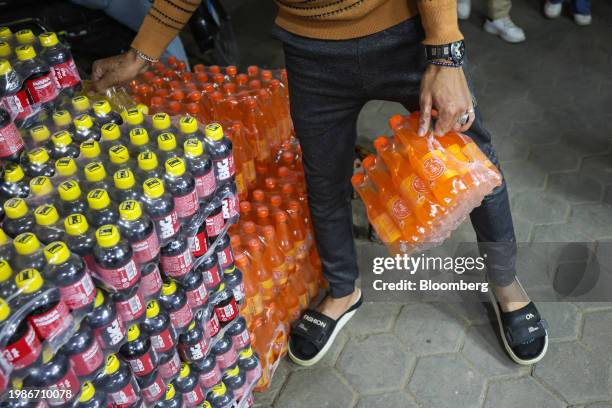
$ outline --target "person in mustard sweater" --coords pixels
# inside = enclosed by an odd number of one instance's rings
[[[453,129],[468,134],[495,165],[499,164],[473,95],[466,59],[464,39],[457,25],[457,0],[277,0],[278,12],[273,35],[283,42],[294,127],[302,148],[309,202],[316,241],[329,289],[327,296],[313,309],[308,310],[293,324],[289,344],[289,355],[295,363],[306,366],[316,364],[329,349],[337,335],[362,303],[361,290],[355,286],[358,273],[352,226],[351,195],[357,116],[366,102],[375,99],[400,102],[410,111],[421,109],[419,133],[423,137],[432,130],[437,136]],[[548,337],[544,321],[516,278],[516,243],[507,190],[505,183],[483,200],[482,204],[470,214],[481,252],[487,255],[487,272],[502,339],[509,356],[518,364],[532,364],[543,358],[548,346]],[[179,32],[197,6],[199,0],[155,0],[127,53],[94,62],[91,76],[99,89],[130,80],[159,58],[166,46]],[[432,122],[432,108],[438,111],[438,119]]]

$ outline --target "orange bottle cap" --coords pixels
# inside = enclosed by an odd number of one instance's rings
[[[269,216],[269,210],[267,206],[262,206],[264,205],[257,207],[257,217],[261,218],[265,218]]]
[[[371,155],[369,155],[363,159],[362,162],[362,166],[366,169],[368,170],[373,168],[376,164],[376,160],[375,156]]]
[[[387,136],[383,135],[382,135],[375,139],[374,143],[373,143],[376,150],[384,150],[388,148],[389,146],[389,140]]]

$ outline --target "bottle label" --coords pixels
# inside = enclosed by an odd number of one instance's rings
[[[247,382],[250,384],[257,380],[257,379],[261,377],[262,372],[261,374],[262,369],[260,364],[258,362],[257,366],[247,371],[246,374]]]
[[[67,305],[60,299],[54,307],[42,314],[29,316],[27,320],[31,323],[40,339],[52,339],[61,334],[73,324],[74,320]]]
[[[207,173],[201,176],[195,177],[196,187],[197,194],[200,200],[205,199],[214,194],[216,187],[216,183],[214,171],[211,170]]]
[[[205,326],[205,330],[208,334],[208,337],[211,338],[215,337],[219,332],[220,330],[220,325],[219,320],[216,313],[213,312],[210,317],[207,321]]]
[[[203,279],[205,284],[208,289],[212,289],[218,286],[221,281],[221,277],[217,263],[212,268],[202,271]]]
[[[193,264],[193,259],[190,248],[188,248],[180,254],[172,256],[164,256],[162,255],[160,260],[163,272],[171,277],[179,277],[183,276],[189,272]]]
[[[24,88],[13,95],[5,96],[0,104],[2,106],[8,111],[11,117],[17,120],[21,120],[28,117],[34,113],[34,109]]]
[[[372,224],[379,235],[382,241],[386,243],[392,243],[396,241],[401,238],[401,233],[394,222],[388,214],[383,213],[372,220]]]
[[[216,360],[217,364],[222,371],[230,367],[236,363],[238,356],[234,348],[230,346],[226,352],[216,355]]]
[[[425,155],[422,159],[421,164],[421,171],[424,178],[430,181],[434,181],[443,176],[447,179],[457,176],[458,173],[448,168],[445,162],[445,155],[439,150],[433,150]]]
[[[233,264],[234,260],[233,253],[232,249],[230,245],[228,245],[223,248],[217,248],[216,254],[218,258],[219,263],[222,269],[226,269]]]
[[[207,302],[208,298],[208,294],[205,282],[204,281],[196,288],[192,290],[186,291],[189,306],[193,309],[197,309],[203,306]]]
[[[142,316],[145,312],[145,303],[141,293],[138,290],[132,297],[126,300],[116,302],[116,306],[118,314],[124,322],[130,322],[136,320]]]
[[[141,264],[147,263],[155,258],[159,253],[160,249],[159,240],[154,230],[148,237],[143,240],[131,243],[134,255],[134,259],[136,263]]]
[[[239,203],[238,202],[238,198],[236,194],[232,194],[229,196],[227,196],[222,199],[222,211],[224,219],[226,220],[238,215],[239,211],[238,210]]]
[[[172,212],[163,217],[158,218],[154,218],[156,225],[157,233],[161,241],[163,241],[172,237],[176,235],[180,228],[180,224],[178,218],[177,212],[173,208]]]
[[[249,161],[244,162],[242,167],[244,175],[246,180],[249,184],[255,181],[256,179],[256,169],[255,164],[253,159],[247,160]]]
[[[0,158],[8,157],[19,151],[23,150],[24,145],[18,129],[15,124],[12,122],[0,129]]]
[[[248,330],[245,328],[242,332],[233,336],[232,337],[232,341],[235,349],[241,349],[247,347],[250,343],[250,338]]]
[[[173,312],[169,312],[171,322],[173,326],[177,329],[183,328],[189,324],[192,320],[193,316],[191,309],[188,302],[184,302],[186,303],[179,309]]]
[[[142,275],[140,285],[141,283],[140,289],[144,297],[148,298],[158,293],[161,289],[163,283],[158,266],[154,263],[153,271],[145,275]]]
[[[159,366],[159,371],[162,378],[167,379],[171,378],[177,375],[179,372],[181,362],[178,353],[175,351],[172,357],[165,363]]]
[[[189,361],[196,361],[201,359],[205,357],[208,352],[209,348],[209,344],[206,338],[202,337],[197,343],[188,345],[186,344],[180,344],[179,347],[184,360]]]
[[[228,323],[236,318],[238,314],[238,308],[235,299],[232,297],[227,305],[223,306],[215,306],[214,310],[219,320],[223,324]]]
[[[143,398],[145,399],[145,401],[150,403],[156,401],[162,397],[166,390],[166,387],[159,373],[156,377],[155,381],[145,388],[141,390]]]
[[[26,80],[25,85],[30,96],[35,104],[41,104],[49,102],[55,99],[58,94],[57,86],[51,73],[35,78]]]
[[[155,367],[154,362],[154,358],[150,349],[149,351],[138,357],[134,359],[126,359],[130,365],[135,376],[143,377],[149,374],[153,371]]]
[[[216,364],[211,370],[205,373],[201,373],[199,376],[199,381],[205,388],[209,389],[220,382],[222,379],[222,375],[219,368]]]
[[[60,89],[64,89],[72,87],[80,83],[81,79],[76,66],[73,59],[70,59],[62,63],[57,64],[51,67],[52,73],[56,81],[59,85]]]
[[[116,392],[112,392],[108,394],[109,399],[111,403],[118,405],[124,405],[128,406],[137,402],[139,398],[139,390],[136,389],[136,386],[132,379],[122,389]]]
[[[204,399],[204,395],[202,390],[198,383],[190,392],[183,394],[183,401],[186,407],[190,407],[199,405]]]
[[[104,361],[104,355],[97,339],[94,336],[94,340],[89,348],[81,353],[71,356],[70,360],[76,373],[79,377],[86,376],[92,373],[102,365]]]
[[[237,302],[241,302],[245,297],[245,291],[244,282],[241,281],[239,284],[233,286],[232,289],[233,295]]]
[[[3,351],[3,355],[13,367],[16,371],[27,367],[37,360],[42,350],[41,344],[33,328],[29,323],[26,323],[26,330],[23,336],[13,343],[8,345]]]
[[[175,346],[175,342],[174,342],[170,326],[159,333],[150,337],[152,345],[155,351],[161,353],[165,352],[169,350]]]
[[[130,288],[136,284],[140,278],[140,272],[132,258],[126,265],[116,269],[107,269],[98,264],[96,266],[96,270],[103,282],[113,289],[118,290],[122,290]]]
[[[103,347],[107,349],[112,349],[116,346],[120,344],[124,341],[126,335],[126,331],[125,326],[123,322],[119,316],[116,316],[111,322],[104,326],[100,328],[94,329],[94,333],[95,333],[98,340]]]
[[[54,384],[48,386],[48,389],[52,391],[57,390],[71,391],[71,393],[68,392],[50,393],[54,397],[47,400],[47,403],[51,406],[60,406],[75,398],[74,397],[79,393],[80,387],[80,383],[73,369],[69,367],[67,372],[64,377]]]
[[[90,304],[95,300],[95,288],[91,277],[87,270],[83,275],[80,280],[70,285],[59,288],[62,298],[67,305],[73,310],[81,308]]]
[[[234,155],[230,154],[222,159],[213,160],[213,164],[215,171],[216,178],[219,182],[223,182],[232,178],[235,174],[235,168],[233,156]]]
[[[199,257],[205,254],[208,248],[205,229],[198,231],[195,236],[189,238],[189,243],[191,251],[194,257]]]
[[[191,216],[195,214],[199,208],[198,201],[198,196],[195,188],[191,192],[185,195],[181,196],[175,196],[174,199],[175,208],[179,218],[186,218]]]
[[[219,235],[222,231],[225,223],[224,220],[223,211],[222,211],[215,215],[212,214],[207,217],[205,221],[206,227],[206,233],[208,237],[215,237]]]

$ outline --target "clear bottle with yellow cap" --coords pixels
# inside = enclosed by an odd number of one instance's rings
[[[139,126],[141,127],[136,127],[130,130],[129,135],[129,149],[131,157],[136,157],[142,152],[148,151],[152,150],[150,143],[150,139],[148,131],[145,127]]]
[[[147,376],[153,372],[157,365],[157,356],[147,335],[141,332],[139,325],[134,324],[129,327],[127,334],[128,341],[120,348],[119,355],[130,365],[135,376],[140,377]]]
[[[34,212],[36,223],[33,231],[42,243],[46,244],[62,239],[64,232],[61,222],[59,212],[53,204],[44,204],[37,207]]]
[[[121,169],[134,167],[134,163],[130,156],[130,152],[128,148],[123,145],[118,144],[113,146],[108,150],[108,154],[109,162],[107,166],[113,173],[118,170]]]
[[[92,116],[86,113],[80,114],[74,118],[73,122],[75,129],[74,138],[77,143],[81,143],[89,139],[93,139],[97,141],[101,140],[101,131],[99,127],[94,123]]]
[[[199,208],[199,200],[196,189],[195,180],[193,176],[187,169],[185,161],[181,158],[177,157],[169,158],[165,163],[166,174],[164,180],[168,190],[172,195],[177,213],[181,221],[187,221],[197,213]]]
[[[137,167],[136,174],[138,179],[142,182],[149,178],[155,178],[162,179],[165,173],[161,166],[164,163],[160,163],[158,156],[155,152],[150,150],[140,153],[137,157]]]
[[[17,162],[19,160],[21,153],[24,149],[24,144],[20,133],[16,125],[12,120],[10,113],[1,106],[0,107],[0,159]]]
[[[140,389],[130,369],[128,364],[124,362],[114,354],[107,355],[105,368],[103,376],[104,380],[100,382],[100,386],[103,392],[107,394],[109,403],[115,405],[129,407],[137,407],[141,405],[142,401],[140,395]]]
[[[39,124],[30,128],[28,132],[30,144],[35,147],[46,145],[49,142],[51,137],[51,133],[48,127],[44,124]]]
[[[164,162],[170,158],[177,157],[182,157],[183,155],[182,147],[178,143],[177,136],[173,133],[165,132],[157,135],[157,153],[160,159]]]
[[[100,150],[107,152],[112,146],[123,144],[128,142],[123,140],[127,138],[122,135],[121,126],[115,123],[107,123],[101,126],[101,133]]]
[[[180,232],[180,224],[173,200],[171,195],[165,191],[164,182],[158,178],[149,178],[143,182],[143,198],[142,203],[146,211],[153,219],[160,243],[163,247]]]
[[[204,143],[197,138],[189,138],[183,143],[184,151],[184,160],[188,169],[195,179],[198,198],[201,202],[209,199],[214,195],[216,188],[216,180],[214,170],[212,166],[212,162],[208,156],[204,153]]]
[[[122,291],[138,287],[141,274],[133,259],[133,251],[131,246],[126,240],[122,239],[118,228],[114,225],[107,224],[100,227],[96,230],[96,242],[93,253],[96,266],[96,271],[106,286],[115,291]]]
[[[17,72],[8,60],[2,59],[0,62],[0,94],[3,100],[4,109],[6,109],[12,119],[21,124],[28,117],[37,112],[38,107],[33,104],[27,94],[26,89],[22,87],[22,80],[21,75]]]
[[[13,261],[15,269],[19,271],[20,270],[28,268],[34,268],[41,272],[46,264],[46,260],[42,251],[43,248],[37,236],[30,232],[25,232],[14,238],[13,243],[17,256]]]
[[[6,260],[7,262],[11,262],[15,255],[14,246],[12,245],[12,241],[10,237],[6,234],[2,228],[0,228],[0,260]]]
[[[115,189],[112,191],[113,197],[118,203],[120,203],[126,200],[135,200],[140,201],[142,197],[142,190],[140,184],[136,183],[136,178],[132,170],[128,168],[123,168],[116,171],[113,176],[114,185]]]
[[[57,83],[62,91],[69,95],[71,95],[81,89],[81,79],[68,46],[62,43],[54,32],[46,32],[39,35],[39,42],[41,46],[41,56],[46,60],[49,65]]]
[[[199,129],[198,122],[196,118],[192,116],[184,116],[179,119],[179,128],[181,141],[184,143],[187,139],[192,138],[196,138],[203,143],[205,142],[205,134]]]
[[[101,156],[102,148],[100,144],[103,143],[97,141],[93,139],[88,139],[80,144],[79,148],[80,152],[79,162],[83,166],[95,161],[100,161],[102,157]]]
[[[108,402],[107,395],[103,392],[95,387],[91,381],[86,381],[81,385],[81,389],[78,397],[78,401],[75,403],[74,408],[104,408],[108,406]]]
[[[50,150],[50,154],[52,158],[57,159],[65,157],[77,158],[80,153],[79,146],[73,138],[73,135],[69,131],[65,130],[61,130],[56,132],[51,135],[51,142],[49,145]]]
[[[115,205],[111,200],[110,196],[107,190],[97,188],[90,191],[87,195],[87,199],[89,210],[86,215],[94,227],[99,227],[106,224],[116,224],[119,219],[119,215]]]
[[[31,177],[42,176],[52,177],[55,173],[55,169],[49,153],[44,147],[38,147],[31,150],[21,157],[21,166],[27,176]]]
[[[37,54],[35,48],[31,45],[20,45],[15,50],[18,61],[15,68],[24,80],[24,84],[33,103],[52,106],[59,93],[59,89],[54,77],[51,73],[49,65],[41,58]]]
[[[0,39],[3,41],[8,41],[6,42],[12,41],[14,40],[12,31],[10,27],[4,26],[0,26]]]
[[[56,176],[60,180],[64,180],[71,179],[78,180],[79,178],[78,170],[77,165],[75,161],[72,157],[62,157],[55,161]]]
[[[0,37],[0,58],[2,59],[9,60],[13,58],[13,51],[11,47],[11,44]]]
[[[167,133],[178,134],[178,130],[172,123],[171,116],[164,112],[154,114],[151,118],[151,123],[152,127],[151,138],[152,140],[156,140],[159,135],[163,133]]]
[[[143,210],[140,202],[135,200],[127,200],[121,202],[119,206],[119,214],[120,218],[118,224],[122,236],[126,238],[131,245],[134,253],[134,259],[137,264],[142,265],[149,263],[157,263],[159,260],[160,246],[153,221]]]
[[[75,129],[72,116],[68,110],[61,109],[63,110],[57,110],[53,112],[52,116],[52,120],[56,130],[67,130],[74,135]]]
[[[104,124],[112,123],[120,126],[123,122],[120,114],[112,109],[112,107],[109,101],[105,99],[99,99],[92,104],[93,111],[96,118],[96,122],[101,126],[106,125]]]
[[[147,127],[145,124],[145,117],[142,111],[138,107],[134,107],[125,111],[122,116],[125,124],[127,124],[127,128],[130,130],[136,127],[143,126]]]
[[[190,365],[186,362],[182,362],[178,377],[174,383],[177,391],[181,392],[186,407],[194,407],[204,402],[205,398],[205,393],[200,384],[197,377],[191,369]]]
[[[29,204],[33,206],[37,206],[42,204],[46,202],[52,204],[54,204],[56,200],[55,194],[55,190],[51,181],[51,179],[45,176],[39,176],[30,180],[30,187],[31,195],[28,200]]]
[[[71,106],[73,113],[75,117],[82,114],[87,114],[91,116],[93,115],[93,111],[90,99],[85,95],[76,95],[71,100]]]
[[[102,161],[96,160],[89,163],[84,167],[83,171],[85,178],[84,186],[84,191],[90,191],[97,188],[106,190],[107,191],[112,191],[113,184]]]
[[[36,45],[36,38],[32,30],[30,29],[23,29],[18,31],[17,31],[14,36],[15,40],[16,40],[17,44],[22,45],[32,45],[32,46]]]
[[[13,238],[22,233],[33,230],[35,223],[34,215],[31,212],[25,200],[21,198],[12,198],[4,202],[3,206],[6,218],[4,220],[2,226],[7,235]]]
[[[30,192],[29,184],[23,169],[19,164],[13,163],[7,163],[4,169],[0,183],[0,195],[4,198],[10,198],[15,197],[24,198],[28,196]]]

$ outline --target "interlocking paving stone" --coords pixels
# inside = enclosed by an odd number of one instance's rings
[[[489,387],[484,407],[487,408],[507,408],[526,407],[549,408],[563,408],[567,406],[564,403],[539,384],[533,378],[525,377],[526,378],[511,379],[501,382],[493,382]]]
[[[576,225],[572,223],[564,223],[562,224],[538,225],[534,227],[531,238],[533,242],[584,242],[591,241],[592,239],[579,231]]]
[[[602,204],[587,204],[583,205],[578,205],[574,206],[570,219],[584,234],[596,239],[612,237],[612,228],[609,227],[612,225],[612,205]]]
[[[560,223],[566,220],[570,212],[570,206],[565,200],[556,195],[548,193],[544,193],[522,192],[513,197],[513,212],[519,216],[537,225],[542,224]]]
[[[595,352],[600,354],[601,357],[607,358],[610,363],[612,363],[612,310],[608,311],[598,311],[585,314],[584,319],[584,324],[582,336],[582,342]]]
[[[578,154],[573,150],[559,144],[553,145],[532,146],[529,155],[529,160],[534,162],[543,168],[548,172],[576,170],[579,163]]]
[[[395,321],[400,311],[401,305],[396,303],[386,303],[375,302],[371,303],[364,303],[359,310],[349,322],[345,328],[352,334],[357,335],[366,335],[385,332],[389,332],[393,327]]]
[[[484,377],[466,363],[457,353],[444,355],[424,357],[418,360],[415,370],[409,383],[408,387],[421,405],[430,408],[454,408],[459,407],[466,408],[481,407],[484,390]]]
[[[547,189],[552,192],[561,196],[570,203],[582,203],[597,202],[601,199],[602,187],[601,183],[595,179],[582,173],[574,172],[570,173],[551,174],[548,179]]]
[[[538,302],[537,306],[542,317],[548,322],[549,326],[548,332],[550,340],[573,340],[577,338],[580,324],[580,310],[574,305],[568,302]]]
[[[356,408],[391,408],[389,407],[398,408],[418,408],[418,406],[414,400],[414,398],[405,392],[394,392],[390,393],[386,393],[378,395],[374,395],[362,396]]]
[[[281,361],[274,374],[269,388],[264,392],[258,393],[256,399],[257,405],[267,406],[272,404],[277,397],[280,392],[282,388],[284,383],[288,377],[291,371],[291,365],[292,363],[287,360],[289,359],[285,359]]]
[[[543,169],[536,164],[528,161],[521,160],[519,161],[502,162],[502,168],[511,194],[526,191],[541,189],[543,188],[546,174]]]
[[[389,334],[376,334],[363,339],[352,338],[347,344],[338,362],[337,366],[341,373],[353,386],[359,392],[367,394],[382,390],[398,390],[404,385],[411,368],[414,363],[414,354],[406,352],[396,337]]]
[[[353,406],[357,398],[356,394],[345,382],[336,370],[330,367],[317,366],[307,370],[301,370],[293,372],[289,377],[282,392],[275,404],[276,407],[283,408],[300,408],[311,407],[334,408],[345,408]]]
[[[595,178],[600,181],[604,183],[608,184],[612,183],[612,154],[608,154],[604,155],[598,155],[586,157],[583,159],[580,171],[583,173]]]

